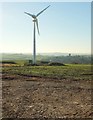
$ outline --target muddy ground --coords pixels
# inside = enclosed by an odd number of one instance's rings
[[[46,78],[34,77],[18,75],[8,75],[7,73],[3,73],[2,78],[3,78],[2,83],[2,117],[5,118],[50,118],[91,118],[92,114],[91,107],[91,81],[87,80],[83,80],[67,79],[59,79],[61,80]]]

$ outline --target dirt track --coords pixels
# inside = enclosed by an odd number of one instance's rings
[[[91,107],[91,81],[78,80],[72,79],[73,80],[68,79],[64,79],[60,80],[44,78],[34,77],[19,76],[3,74],[3,78],[2,85],[3,86],[2,91],[3,98],[2,102],[3,102],[2,106],[3,110],[3,118],[7,118],[5,117],[12,118],[45,118],[43,117],[48,118],[90,118],[92,114]]]

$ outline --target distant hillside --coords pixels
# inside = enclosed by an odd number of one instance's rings
[[[55,54],[51,55],[53,54],[49,55],[51,54],[47,55],[49,54],[38,54],[37,56],[37,60],[40,61],[46,61],[53,62],[68,63],[73,63],[78,64],[79,63],[83,64],[87,64],[91,63],[91,56],[89,55],[78,55],[64,54],[65,55],[61,54],[60,55],[58,54],[59,55]],[[4,54],[6,53],[2,54],[2,60],[32,60],[32,55],[30,54]]]
[[[30,54],[13,54],[3,53],[2,56],[2,60],[27,60],[32,59],[32,55]]]

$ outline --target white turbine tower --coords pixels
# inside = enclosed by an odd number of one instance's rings
[[[25,12],[24,13],[32,17],[33,19],[34,25],[33,38],[33,63],[35,66],[36,62],[36,30],[35,29],[37,25],[37,30],[39,35],[40,33],[39,32],[38,21],[37,17],[49,7],[50,5],[44,9],[36,15],[35,15]]]

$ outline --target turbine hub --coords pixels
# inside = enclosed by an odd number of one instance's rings
[[[36,18],[36,16],[34,15],[31,16],[34,18]]]

